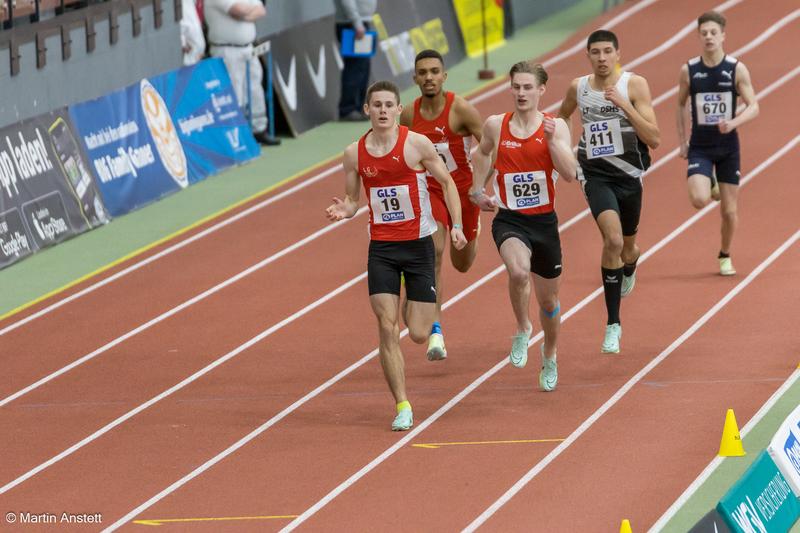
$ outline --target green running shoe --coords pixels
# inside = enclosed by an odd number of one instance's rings
[[[556,353],[552,359],[544,356],[544,342],[540,346],[540,350],[542,358],[542,369],[539,375],[539,384],[543,391],[548,392],[554,391],[557,385],[558,377]]]
[[[429,338],[428,348],[426,356],[429,361],[437,361],[446,359],[447,353],[444,342],[443,335],[439,333],[432,333]]]
[[[528,354],[527,355],[528,348],[528,344],[530,336],[530,332],[524,332],[514,335],[513,339],[511,351],[509,355],[509,358],[512,365],[518,368],[522,368],[526,366]]]
[[[407,408],[400,411],[395,418],[392,424],[392,431],[405,431],[410,429],[413,425],[413,415],[412,410]]]
[[[605,335],[601,350],[602,353],[620,353],[620,340],[622,333],[622,329],[619,323],[606,325]]]

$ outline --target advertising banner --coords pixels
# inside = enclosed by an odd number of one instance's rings
[[[504,31],[504,23],[503,0],[453,0],[458,22],[462,32],[468,57],[474,57],[482,54],[484,45],[483,36],[483,21],[485,16],[486,34],[486,46],[488,50],[492,50],[505,44]]]
[[[697,522],[687,533],[731,533],[725,521],[716,509],[712,509]]]
[[[194,65],[182,68],[150,79],[150,83],[162,97],[172,117],[187,159],[189,183],[194,183],[227,168],[247,161],[259,156],[260,147],[253,137],[252,132],[238,105],[227,70],[221,58],[208,58]]]
[[[260,150],[239,108],[222,60],[212,59],[140,82],[100,98],[71,106],[70,113],[87,153],[107,209],[114,216],[121,215],[203,179],[221,169],[257,156]]]
[[[86,156],[76,139],[66,108],[61,109],[0,129],[0,268],[7,266],[42,248],[55,244],[75,235],[107,222],[108,217],[89,170]]]
[[[443,55],[446,66],[452,66],[464,59],[465,55],[461,34],[453,7],[449,2],[432,2],[424,0],[410,0],[403,2],[388,0],[378,0],[376,13],[373,22],[379,37],[378,50],[372,61],[372,80],[393,80],[401,89],[409,87],[413,84],[412,78],[415,55],[425,49],[435,49]]]
[[[176,127],[162,97],[149,81],[145,79],[138,84],[94,100],[70,106],[70,112],[79,134],[84,144],[106,206],[112,216],[118,216],[145,205],[165,195],[189,186],[189,173],[186,155]]]
[[[337,119],[337,109],[340,92],[340,57],[335,32],[334,16],[330,15],[284,31],[270,38],[273,61],[273,85],[292,134],[296,136],[323,123]]]
[[[800,499],[800,406],[798,406],[782,424],[772,439],[767,449],[768,453],[791,487],[796,496]]]
[[[726,520],[731,530],[740,533],[776,531],[789,531],[794,523],[800,515],[800,501],[795,495],[767,452],[762,451],[745,473],[730,489],[718,503],[717,510]]]

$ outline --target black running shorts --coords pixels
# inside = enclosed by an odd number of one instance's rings
[[[368,280],[369,294],[393,294],[399,296],[401,284],[401,272],[404,278],[407,299],[411,301],[435,303],[436,299],[435,282],[435,250],[432,237],[428,236],[421,239],[409,241],[370,241],[368,256]]]
[[[582,182],[583,190],[593,216],[596,220],[603,211],[612,210],[616,212],[620,218],[623,236],[631,236],[636,235],[640,218],[642,199],[642,187],[641,180],[633,178],[621,178],[617,180],[608,180],[600,178],[591,178]]]
[[[517,238],[527,246],[531,252],[531,271],[544,278],[551,279],[557,278],[562,273],[562,258],[557,216],[555,212],[537,215],[528,215],[517,213],[511,210],[500,209],[492,222],[492,234],[498,250],[505,241],[510,238]]]

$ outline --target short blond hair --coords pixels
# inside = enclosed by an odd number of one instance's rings
[[[509,72],[509,75],[513,82],[514,74],[525,73],[533,74],[539,85],[545,85],[548,80],[548,74],[541,63],[536,63],[531,60],[516,62],[511,68]]]

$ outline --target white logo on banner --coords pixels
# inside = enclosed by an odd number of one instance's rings
[[[325,99],[326,91],[326,66],[325,49],[324,45],[320,45],[319,54],[318,67],[316,71],[313,68],[310,60],[307,54],[305,56],[306,65],[314,87],[316,92],[321,99]]]
[[[296,74],[296,60],[295,56],[292,56],[289,71],[289,83],[285,81],[280,69],[280,66],[276,64],[275,70],[277,75],[278,82],[287,104],[292,111],[296,111],[297,107]]]
[[[158,152],[165,167],[170,175],[180,187],[184,188],[188,186],[187,160],[181,142],[166,105],[158,91],[153,87],[147,79],[143,79],[140,84],[141,105],[151,134],[155,142]]]
[[[225,132],[227,138],[231,146],[234,151],[238,151],[240,146],[239,129],[233,129]]]

